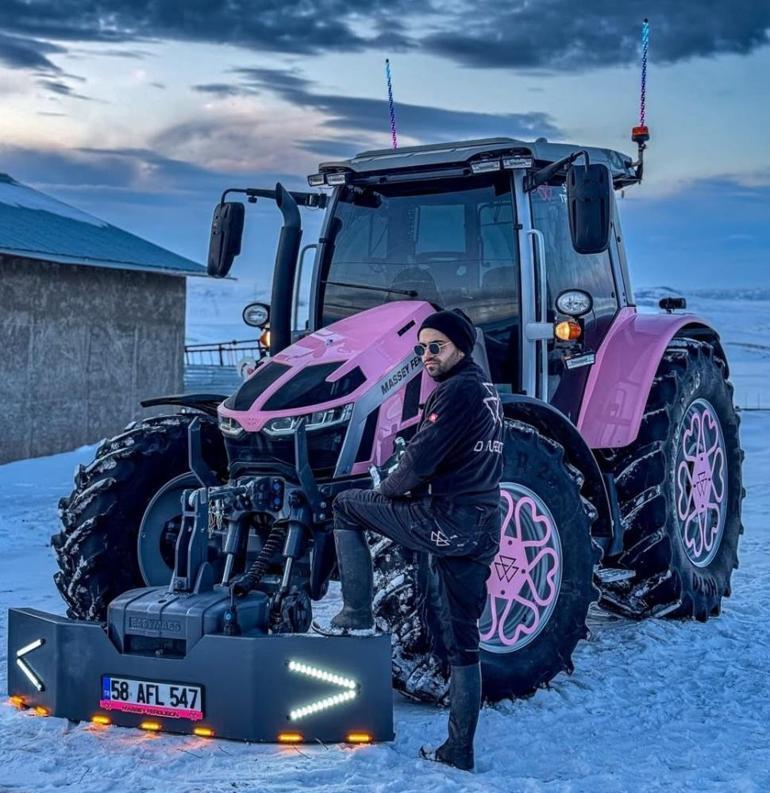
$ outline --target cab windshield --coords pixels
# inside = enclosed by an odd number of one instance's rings
[[[427,191],[426,184],[373,187],[346,187],[341,190],[329,228],[319,293],[323,326],[385,302],[409,299],[424,300],[443,308],[461,308],[485,334],[490,365],[497,370],[496,382],[508,382],[514,333],[518,320],[519,270],[510,175],[504,173],[436,182],[436,187]]]

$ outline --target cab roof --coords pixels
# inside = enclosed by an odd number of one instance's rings
[[[506,137],[491,138],[390,149],[373,150],[362,152],[347,160],[322,162],[319,167],[320,172],[346,170],[362,176],[385,172],[469,165],[469,161],[510,155],[530,156],[539,164],[543,165],[561,160],[577,150],[587,150],[591,162],[605,164],[610,170],[616,187],[637,182],[636,172],[628,155],[609,149],[551,142],[541,137],[532,142],[528,142]]]

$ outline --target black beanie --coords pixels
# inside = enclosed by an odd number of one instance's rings
[[[443,334],[461,351],[467,356],[471,355],[476,339],[475,328],[469,319],[460,310],[442,310],[431,315],[423,321],[417,334],[424,329],[428,328],[436,330]]]

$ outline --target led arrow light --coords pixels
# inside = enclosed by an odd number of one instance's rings
[[[352,700],[357,696],[358,684],[352,679],[296,661],[290,661],[288,666],[289,671],[335,685],[344,690],[339,693],[311,703],[291,711],[289,715],[290,720],[296,721],[305,717]]]
[[[22,671],[38,692],[42,692],[44,688],[42,681],[37,677],[30,666],[23,660],[23,657],[44,645],[44,639],[38,639],[20,648],[16,653],[16,664]]]

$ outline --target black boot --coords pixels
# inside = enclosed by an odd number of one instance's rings
[[[446,764],[464,770],[472,770],[474,766],[473,742],[481,703],[481,679],[480,664],[452,668],[450,682],[450,711],[448,727],[448,739],[435,750],[425,747],[420,750],[420,754],[425,758]]]
[[[368,630],[373,628],[374,622],[372,609],[373,581],[372,558],[364,534],[359,531],[348,529],[335,529],[334,534],[343,600],[343,609],[331,619],[332,629],[353,630]]]

